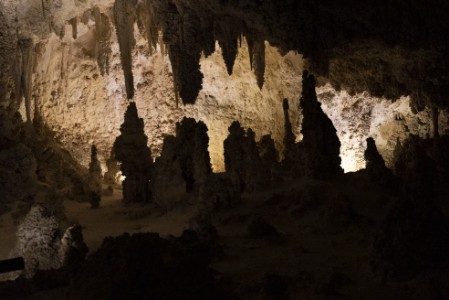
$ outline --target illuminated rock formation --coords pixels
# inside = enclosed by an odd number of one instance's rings
[[[299,145],[300,157],[300,165],[301,171],[305,176],[309,176],[313,178],[331,178],[342,173],[340,153],[340,142],[336,133],[336,130],[331,121],[324,113],[321,108],[320,104],[317,99],[315,89],[316,84],[315,77],[304,70],[303,77],[303,83],[302,96],[300,102],[301,107],[303,111],[303,116],[302,129],[303,139]]]
[[[29,278],[33,276],[38,270],[55,269],[62,266],[61,257],[59,252],[61,245],[60,241],[61,235],[57,218],[42,205],[37,205],[32,207],[25,218],[19,226],[16,235],[17,238],[15,247],[12,252],[12,255],[23,256],[26,262],[25,266],[24,275]]]
[[[104,175],[104,182],[110,185],[117,185],[119,182],[118,178],[120,170],[120,166],[115,156],[114,149],[112,149],[110,155],[111,156],[107,159],[106,164],[107,170]]]
[[[147,202],[151,201],[150,181],[153,164],[151,153],[147,145],[147,137],[143,130],[144,126],[143,119],[138,117],[137,109],[135,103],[131,101],[125,114],[125,119],[120,129],[121,133],[117,138],[114,144],[114,150],[117,160],[121,162],[121,168],[122,174],[126,177],[122,184],[123,186],[123,202],[126,204],[136,202]]]

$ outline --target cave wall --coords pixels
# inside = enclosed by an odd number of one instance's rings
[[[210,129],[210,150],[215,170],[222,170],[222,141],[227,134],[226,127],[235,119],[239,119],[244,127],[253,127],[258,137],[271,131],[280,149],[283,132],[280,101],[283,96],[296,103],[300,93],[299,75],[303,66],[317,74],[319,84],[331,83],[338,91],[330,90],[325,86],[319,97],[338,130],[343,143],[342,154],[350,171],[362,167],[361,150],[365,135],[375,136],[379,150],[389,163],[389,154],[397,136],[401,138],[409,133],[418,133],[426,137],[430,131],[429,106],[447,107],[447,83],[448,20],[443,13],[449,5],[446,1],[415,1],[412,6],[400,1],[367,2],[362,5],[355,1],[317,2],[305,1],[227,1],[175,0],[171,2],[156,0],[151,2],[157,14],[155,21],[165,34],[163,48],[175,45],[182,51],[202,51],[213,54],[210,34],[212,29],[222,47],[208,58],[201,57],[201,71],[204,76],[203,88],[198,97],[196,106],[178,106],[173,87],[173,69],[167,57],[157,52],[152,54],[138,29],[134,28],[137,45],[132,54],[136,103],[144,120],[154,156],[159,153],[163,136],[173,132],[174,124],[184,115],[202,119]],[[86,17],[86,12],[97,8],[113,23],[112,0],[76,0],[72,1],[6,0],[0,3],[0,30],[2,37],[0,44],[0,106],[14,109],[21,101],[17,75],[22,72],[18,57],[18,41],[31,39],[35,45],[34,86],[32,97],[44,118],[75,157],[86,165],[90,143],[98,144],[101,160],[105,159],[122,120],[125,107],[124,79],[119,57],[119,48],[113,31],[102,50],[110,49],[107,74],[99,60],[98,30],[95,18]],[[264,53],[259,50],[255,67],[258,78],[251,71],[246,43],[239,49],[232,75],[228,77],[232,49],[225,39],[236,30],[260,44],[261,37],[288,55],[282,58],[276,49],[267,46],[265,56],[266,64],[264,88],[259,92],[263,64],[260,58]],[[440,112],[440,130],[443,134],[448,123],[445,112]],[[300,115],[290,111],[295,130],[299,134]],[[206,16],[216,16],[217,24],[208,24]],[[296,50],[305,55],[305,60],[288,50]],[[392,104],[373,96],[400,101]],[[170,27],[177,20],[183,24]],[[404,105],[410,102],[413,112]],[[411,95],[410,99],[400,97],[405,95]],[[72,32],[74,23],[77,33]],[[227,66],[222,60],[227,57]]]
[[[291,120],[297,133],[300,129],[300,117],[298,103],[301,91],[300,86],[300,75],[303,63],[301,55],[291,52],[284,56],[280,55],[276,48],[266,45],[266,70],[264,87],[260,90],[250,66],[246,42],[243,42],[236,59],[233,75],[229,76],[219,48],[209,57],[201,59],[201,69],[205,76],[202,89],[195,105],[177,105],[174,92],[171,65],[167,55],[162,55],[160,50],[151,54],[147,42],[136,28],[135,32],[136,46],[133,52],[133,65],[135,93],[134,100],[145,123],[145,130],[154,156],[158,156],[162,148],[163,136],[174,133],[175,123],[185,116],[204,121],[209,129],[210,142],[209,147],[214,170],[223,170],[223,141],[228,133],[227,127],[235,120],[240,120],[243,126],[252,128],[259,137],[270,132],[281,150],[284,133],[282,103],[283,96],[292,100]],[[115,35],[111,35],[111,53],[109,74],[102,75],[95,59],[95,24],[92,20],[88,24],[78,23],[78,38],[74,40],[71,33],[71,26],[66,26],[66,33],[62,39],[54,34],[40,45],[34,80],[34,99],[38,104],[43,118],[77,159],[87,166],[89,160],[88,149],[93,142],[99,148],[100,160],[105,161],[122,122],[127,103],[123,78],[119,57],[119,48]]]

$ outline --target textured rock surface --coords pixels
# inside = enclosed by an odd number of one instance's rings
[[[250,68],[247,47],[244,41],[238,54],[234,67],[233,75],[229,77],[219,50],[207,58],[202,58],[201,65],[204,74],[203,89],[200,93],[195,106],[176,106],[171,67],[167,56],[162,56],[160,50],[149,57],[148,43],[135,31],[137,46],[133,53],[133,69],[136,93],[135,100],[141,116],[145,122],[145,129],[153,156],[160,154],[164,135],[173,134],[176,122],[181,120],[183,116],[189,116],[202,121],[208,126],[210,139],[209,148],[214,170],[223,170],[223,141],[227,135],[227,127],[236,119],[240,119],[243,126],[250,127],[255,131],[257,138],[271,132],[278,148],[282,149],[283,126],[281,121],[282,109],[280,102],[283,96],[293,100],[291,115],[294,130],[299,131],[298,103],[300,91],[301,55],[290,53],[282,58],[274,47],[266,46],[266,67],[264,88],[260,91]],[[108,157],[114,139],[123,120],[123,114],[126,109],[125,90],[120,62],[118,45],[115,39],[115,34],[111,36],[111,45],[110,72],[102,77],[97,62],[84,53],[94,44],[95,23],[91,20],[87,25],[78,24],[78,39],[73,41],[71,35],[66,35],[62,42],[55,35],[42,45],[43,52],[37,64],[38,71],[35,77],[35,96],[38,101],[45,121],[58,133],[58,137],[71,151],[77,159],[87,166],[89,159],[88,154],[89,144],[95,143],[98,147],[100,160],[103,164]]]
[[[59,250],[61,246],[60,240],[61,236],[58,219],[42,206],[38,205],[31,208],[31,209],[23,221],[19,226],[16,234],[17,238],[15,247],[12,251],[12,256],[23,256],[25,261],[25,266],[24,275],[29,278],[33,276],[38,269],[44,270],[49,269],[58,268],[62,266],[62,262]]]
[[[226,135],[226,129],[233,120],[240,118],[243,126],[254,128],[257,138],[272,131],[278,148],[282,151],[283,128],[278,124],[281,114],[277,104],[284,96],[294,102],[298,100],[302,60],[281,58],[266,42],[263,48],[260,40],[267,40],[285,52],[290,49],[298,50],[309,58],[307,62],[312,71],[326,77],[318,82],[330,81],[337,89],[345,89],[352,93],[368,91],[372,95],[383,95],[391,99],[410,94],[412,107],[417,111],[430,103],[441,108],[447,105],[446,89],[447,73],[447,20],[442,13],[447,7],[447,3],[435,0],[430,6],[422,0],[401,8],[401,2],[366,3],[373,4],[373,9],[364,9],[356,1],[312,3],[305,1],[281,1],[259,5],[252,1],[240,2],[177,0],[169,7],[166,1],[159,0],[148,6],[141,2],[137,13],[141,34],[134,30],[137,43],[132,52],[133,73],[139,106],[149,111],[144,115],[152,118],[146,124],[153,154],[160,153],[163,134],[174,132],[174,124],[186,115],[203,120],[210,129],[212,163],[215,170],[223,170],[222,143]],[[125,109],[125,89],[119,48],[109,23],[113,18],[111,0],[57,2],[32,0],[6,0],[1,3],[0,29],[2,34],[2,43],[0,47],[2,68],[2,106],[17,107],[17,72],[11,64],[16,58],[18,40],[32,39],[36,45],[36,60],[33,97],[52,129],[56,130],[64,143],[85,166],[88,162],[87,151],[89,145],[95,142],[99,147],[101,162],[108,153]],[[165,43],[176,46],[183,42],[179,51],[189,53],[189,62],[197,67],[199,49],[203,48],[205,54],[210,55],[215,47],[213,31],[223,45],[236,38],[232,24],[239,24],[250,45],[249,49],[239,48],[232,69],[233,75],[228,78],[223,56],[216,53],[201,61],[202,85],[195,108],[175,108],[177,90],[173,91],[173,75],[167,59],[157,60],[158,54],[148,57],[156,46],[165,54]],[[393,133],[392,126],[383,126],[382,133],[370,124],[375,132],[368,135],[363,132],[368,125],[379,119],[379,115],[355,122],[335,115],[330,119],[358,129],[355,133],[336,124],[342,144],[344,170],[355,170],[363,166],[363,144],[367,136],[373,136],[388,165],[396,137],[390,138]],[[334,92],[349,100],[359,98],[368,106],[373,101],[382,101],[387,108],[387,101],[372,98],[366,93],[346,97],[344,91]],[[413,134],[424,118],[411,116],[403,118]],[[155,23],[160,24],[165,38],[155,45]],[[78,18],[76,40],[72,39],[72,25],[65,22]],[[329,105],[347,115],[352,111],[347,106]],[[264,66],[265,72],[263,89],[258,91],[257,84],[261,85]],[[394,109],[408,110],[400,104],[391,104]],[[362,106],[346,103],[359,112]],[[249,76],[249,65],[258,76]],[[172,26],[177,20],[182,22],[182,26]],[[292,120],[296,133],[300,127]],[[217,18],[216,24],[210,20],[214,14]],[[193,76],[187,71],[180,77]],[[363,136],[353,141],[351,135]],[[111,74],[102,77],[109,67]],[[291,102],[290,109],[296,109],[297,105]],[[230,56],[228,46],[224,57]],[[439,122],[447,127],[447,120]],[[401,125],[399,131],[408,130]],[[273,74],[282,75],[274,79]],[[173,73],[180,71],[174,67]]]

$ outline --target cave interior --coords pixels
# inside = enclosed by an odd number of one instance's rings
[[[324,299],[368,299],[449,300],[449,1],[445,0],[77,0],[1,0],[0,13],[0,299]]]

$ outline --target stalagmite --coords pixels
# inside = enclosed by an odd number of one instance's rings
[[[93,14],[95,21],[95,31],[96,49],[95,53],[97,61],[100,71],[102,75],[109,74],[111,50],[111,45],[110,38],[112,30],[111,24],[109,18],[105,14],[100,12],[99,6],[95,6],[93,10]]]
[[[366,141],[367,147],[364,153],[364,157],[366,161],[366,169],[371,180],[376,181],[381,181],[385,182],[391,179],[392,174],[390,170],[385,166],[385,163],[382,157],[379,153],[376,146],[374,139],[370,137]]]
[[[102,175],[102,171],[100,163],[97,156],[97,149],[95,145],[92,145],[91,150],[91,160],[89,164],[89,179],[88,177],[90,189],[89,200],[92,208],[98,208],[101,200],[101,193]]]
[[[297,159],[296,155],[295,136],[292,130],[292,125],[290,121],[289,112],[289,106],[288,99],[283,99],[284,124],[284,130],[285,130],[283,142],[284,148],[284,159],[286,164],[290,164],[296,159]]]
[[[152,182],[151,183],[155,201],[162,207],[169,209],[175,204],[173,199],[181,195],[188,197],[191,192],[200,190],[201,186],[206,183],[208,176],[212,173],[211,169],[208,145],[207,126],[202,122],[197,122],[191,118],[185,118],[176,124],[176,136],[167,136],[164,140],[163,150],[160,157],[157,158],[154,169]]]
[[[127,99],[132,99],[134,95],[134,86],[132,68],[132,50],[135,46],[134,31],[134,25],[136,14],[136,8],[137,0],[116,0],[114,4],[114,16],[116,32],[120,48],[120,57],[125,79]]]
[[[276,150],[274,141],[270,135],[264,135],[257,144],[258,150],[263,163],[267,169],[271,169],[272,165],[278,162],[279,158],[279,155],[277,149]]]
[[[245,156],[244,146],[246,138],[244,129],[240,125],[239,121],[234,121],[228,129],[229,133],[228,137],[224,141],[224,159],[226,172],[229,173],[234,186],[236,186],[241,193],[245,188],[245,182],[244,184],[245,176]]]
[[[320,104],[317,99],[315,88],[316,82],[314,76],[305,71],[303,73],[303,81],[302,96],[300,100],[300,105],[303,111],[303,116],[302,129],[303,139],[300,145],[301,164],[305,167],[303,175],[322,179],[331,178],[342,173],[340,153],[340,142],[336,133],[336,130],[331,121],[322,110]]]
[[[147,137],[144,132],[144,126],[143,119],[138,117],[137,108],[135,103],[131,102],[128,106],[125,116],[124,122],[120,129],[121,135],[117,137],[113,147],[117,160],[121,162],[121,171],[126,178],[123,182],[123,203],[142,202],[149,202],[151,199],[151,193],[149,183],[150,182],[153,163],[150,150],[147,146]]]

